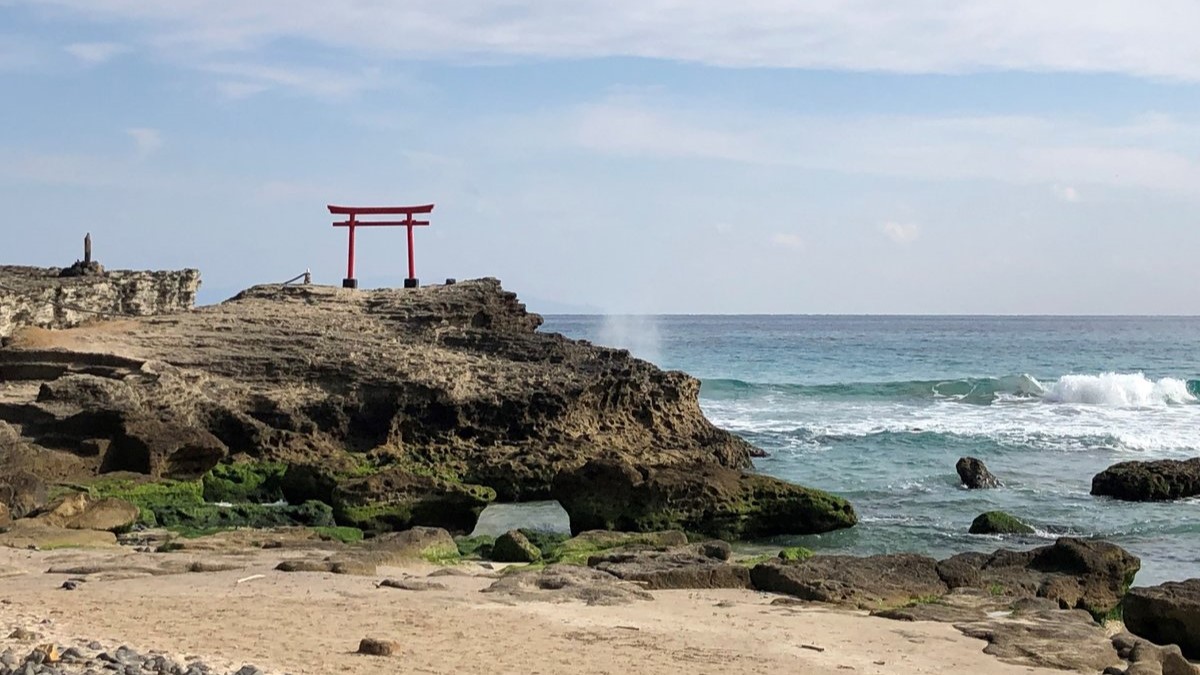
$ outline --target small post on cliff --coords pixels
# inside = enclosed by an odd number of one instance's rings
[[[86,233],[84,240],[84,265],[90,265],[92,261],[92,243],[90,233]]]

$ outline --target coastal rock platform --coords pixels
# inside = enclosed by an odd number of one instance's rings
[[[142,521],[157,525],[229,526],[235,517],[312,525],[340,524],[380,533],[421,524],[468,531],[488,502],[559,498],[580,529],[599,527],[639,530],[681,529],[713,536],[818,533],[855,524],[853,508],[841,498],[748,472],[756,448],[705,420],[698,403],[699,381],[681,372],[664,371],[627,353],[536,331],[542,321],[492,278],[422,289],[361,291],[319,286],[258,286],[220,304],[188,312],[102,322],[67,330],[18,330],[0,351],[0,457],[6,468],[107,496],[127,498],[142,508]],[[605,522],[582,492],[595,488],[595,462],[618,467],[608,488],[624,495],[631,515]],[[265,511],[258,506],[207,512],[200,500],[258,504],[284,499],[300,512]],[[195,481],[166,492],[146,480]],[[119,476],[121,486],[93,487],[97,477]],[[663,508],[674,499],[686,508]]]

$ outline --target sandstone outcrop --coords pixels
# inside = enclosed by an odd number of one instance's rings
[[[1123,617],[1128,631],[1161,645],[1177,644],[1185,656],[1200,661],[1200,579],[1191,579],[1183,582],[1169,582],[1153,587],[1132,587],[1124,598]]]
[[[0,337],[7,337],[20,327],[67,328],[100,318],[119,316],[142,316],[173,313],[189,310],[193,307],[201,277],[197,270],[164,271],[115,271],[65,277],[59,268],[0,266]]]
[[[145,317],[38,334],[36,340],[17,335],[0,353],[0,418],[17,436],[0,442],[0,459],[29,455],[31,470],[47,480],[80,482],[115,470],[187,481],[232,462],[246,475],[258,473],[294,505],[311,499],[330,505],[338,522],[380,532],[427,524],[465,531],[488,502],[560,498],[580,530],[598,527],[643,530],[678,528],[725,537],[816,532],[854,524],[853,509],[841,499],[748,472],[754,447],[708,422],[698,407],[699,382],[685,373],[664,371],[627,353],[536,331],[542,320],[490,279],[412,290],[355,291],[321,286],[257,286],[222,304],[177,314]],[[584,489],[622,495],[624,514],[611,514]],[[600,461],[621,467],[611,485],[596,482],[586,468]],[[268,502],[267,490],[242,490],[237,478],[204,484]]]
[[[1200,495],[1200,457],[1184,460],[1130,461],[1113,465],[1095,476],[1092,481],[1091,494],[1099,496],[1108,496],[1127,501],[1165,501],[1181,499]]]

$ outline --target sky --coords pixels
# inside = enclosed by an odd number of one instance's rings
[[[339,284],[345,275],[345,230],[333,228],[325,205],[436,204],[429,227],[416,231],[416,271],[424,283],[494,275],[540,312],[641,313],[1200,314],[1200,4],[1192,0],[824,0],[454,0],[0,0],[0,263],[63,266],[79,258],[83,233],[92,233],[97,258],[109,268],[200,268],[203,302],[216,302],[256,283],[283,281],[310,268],[317,283]],[[357,274],[364,285],[400,285],[406,275],[404,231],[360,229]]]

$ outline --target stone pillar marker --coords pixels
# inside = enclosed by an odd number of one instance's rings
[[[89,266],[92,261],[92,245],[90,233],[86,233],[84,240],[84,264]]]

